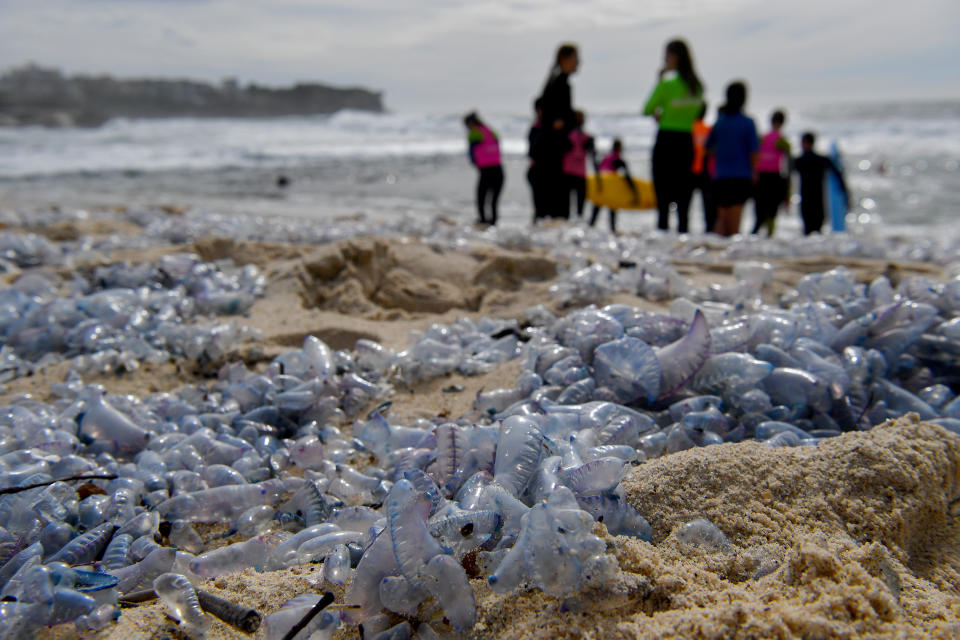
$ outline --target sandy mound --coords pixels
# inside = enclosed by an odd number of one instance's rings
[[[488,638],[579,637],[630,638],[735,638],[958,637],[960,622],[960,437],[908,417],[864,433],[843,435],[812,448],[774,449],[753,442],[684,451],[639,466],[624,483],[630,502],[650,520],[655,545],[621,537],[607,539],[624,572],[612,589],[558,601],[535,591],[498,597],[482,586],[480,621],[472,636]],[[674,527],[696,517],[708,518],[729,536],[732,552],[711,552],[681,544],[670,532]],[[777,569],[758,579],[752,578],[760,565]]]
[[[389,241],[382,239],[365,238],[347,241],[321,248],[303,261],[301,277],[302,286],[301,295],[305,306],[344,313],[370,314],[382,309],[396,309],[414,313],[443,313],[452,309],[480,311],[489,295],[498,291],[519,291],[527,282],[545,282],[555,277],[557,271],[555,262],[538,255],[515,252],[488,247],[473,253],[445,251],[414,241]]]

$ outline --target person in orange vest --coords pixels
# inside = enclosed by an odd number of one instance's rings
[[[707,105],[704,103],[697,120],[693,123],[691,132],[693,141],[694,156],[692,168],[694,189],[700,189],[704,215],[705,231],[709,233],[714,231],[717,215],[716,207],[713,197],[713,178],[715,171],[715,159],[707,154],[706,144],[711,128],[704,120],[707,112]]]
[[[481,121],[475,112],[465,115],[464,123],[468,130],[469,153],[471,161],[479,170],[479,179],[476,191],[476,198],[480,224],[496,225],[498,215],[497,210],[498,202],[504,183],[504,174],[502,169],[498,135]],[[486,205],[489,200],[490,216],[486,215]]]
[[[580,110],[575,110],[576,126],[569,132],[570,148],[564,156],[563,169],[567,185],[567,194],[574,193],[577,218],[582,218],[586,195],[587,156],[591,158],[595,173],[599,173],[594,138],[586,133],[583,129],[585,118],[584,112]]]

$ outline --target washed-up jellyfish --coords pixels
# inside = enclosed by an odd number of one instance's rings
[[[599,587],[616,576],[618,569],[616,558],[607,554],[605,542],[592,534],[593,518],[581,509],[571,491],[563,486],[553,492],[545,503],[536,504],[523,516],[520,533],[517,541],[488,580],[492,589],[499,593],[505,593],[524,584],[538,587],[549,595],[562,597],[588,587]]]
[[[594,351],[594,365],[597,384],[609,388],[616,395],[619,402],[623,404],[630,404],[642,398],[647,402],[653,402],[660,393],[661,375],[661,365],[652,347],[637,338],[625,337],[601,345]]]
[[[709,551],[730,552],[730,544],[725,534],[714,524],[703,518],[697,518],[684,524],[676,530],[676,536],[683,543],[704,548]]]

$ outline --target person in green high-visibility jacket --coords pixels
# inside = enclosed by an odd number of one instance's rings
[[[647,101],[642,113],[655,117],[658,122],[658,132],[652,155],[652,175],[658,210],[658,229],[669,230],[669,208],[671,203],[676,204],[678,215],[678,232],[688,233],[688,212],[693,189],[693,143],[691,130],[703,107],[703,86],[695,71],[689,48],[683,40],[671,40],[666,46],[664,64],[660,72],[660,79]]]

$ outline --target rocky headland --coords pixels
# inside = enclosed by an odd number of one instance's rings
[[[144,118],[167,117],[269,117],[334,113],[344,109],[383,112],[382,93],[358,87],[340,88],[317,83],[298,83],[292,86],[275,88],[251,84],[240,86],[235,80],[227,79],[219,85],[184,79],[120,79],[107,75],[83,75],[67,76],[55,69],[26,65],[8,71],[0,77],[0,126],[42,125],[47,126],[98,126],[109,119],[119,117]]]

